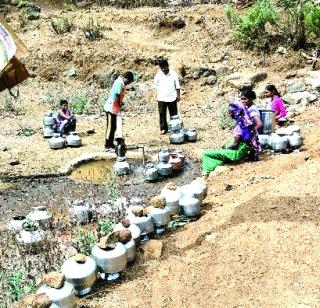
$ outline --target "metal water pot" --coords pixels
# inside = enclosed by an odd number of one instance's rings
[[[69,212],[70,218],[73,223],[82,224],[90,223],[89,222],[90,210],[89,205],[77,204],[76,204],[69,208]]]
[[[95,260],[97,264],[99,271],[102,273],[110,274],[122,272],[126,268],[127,264],[126,249],[122,243],[118,242],[115,248],[108,250],[102,249],[97,245],[94,246],[92,250],[92,256]]]
[[[7,230],[18,231],[23,229],[23,224],[26,220],[26,217],[24,216],[14,216],[6,226],[6,228]]]
[[[152,217],[153,222],[156,227],[159,227],[167,225],[170,222],[171,218],[170,211],[166,207],[162,209],[160,208],[152,208],[150,212],[150,216]]]
[[[46,232],[43,230],[39,228],[35,228],[34,230],[26,230],[24,229],[20,230],[16,237],[17,242],[22,246],[24,250],[32,252],[35,252],[42,248],[44,244],[46,236]]]
[[[178,156],[178,154],[171,153],[170,156],[169,162],[172,166],[172,169],[176,171],[178,171],[182,169],[183,168],[183,164],[181,159]]]
[[[65,261],[61,268],[61,272],[65,275],[67,282],[71,283],[74,287],[75,293],[77,295],[85,295],[91,292],[92,288],[96,281],[97,277],[97,266],[95,261],[93,258],[86,256],[85,262],[76,261],[75,256]]]
[[[199,185],[190,183],[181,187],[180,192],[180,198],[189,197],[193,197],[197,198],[201,203],[204,198],[205,192],[205,190]]]
[[[158,153],[158,158],[160,162],[168,162],[169,160],[169,156],[170,158],[169,152],[167,148],[161,148],[159,154]]]
[[[38,294],[42,294],[43,293],[47,294],[50,299],[53,303],[50,307],[76,308],[76,300],[75,293],[73,285],[68,282],[65,282],[62,288],[58,289],[53,288],[47,285],[44,285],[39,288],[36,293]]]
[[[45,126],[51,126],[51,127],[55,124],[55,120],[52,112],[48,112],[44,115],[43,120],[44,127]]]
[[[170,139],[170,143],[175,144],[180,144],[184,142],[184,133],[179,130],[174,130],[171,134],[169,138]]]
[[[258,139],[259,137],[259,141],[261,145],[261,146],[265,147],[267,146],[269,142],[269,137],[271,136],[264,134],[259,134]]]
[[[148,163],[150,164],[146,164],[144,172],[144,177],[146,181],[153,181],[157,180],[159,175],[158,172],[157,168],[153,165],[155,164]]]
[[[52,216],[52,214],[48,212],[45,206],[35,206],[37,207],[32,207],[32,211],[25,217],[28,219],[39,224],[39,226],[45,230],[45,229],[49,229],[50,227]]]
[[[202,194],[204,200],[207,196],[208,189],[208,185],[206,181],[202,179],[197,179],[195,180],[190,183],[191,185],[195,185],[199,187],[202,191]]]
[[[259,109],[260,115],[261,120],[263,125],[261,131],[262,129],[262,134],[266,134],[266,135],[270,134],[274,131],[275,121],[275,114],[273,110],[271,109]]]
[[[183,125],[183,123],[179,116],[180,115],[176,115],[171,117],[169,122],[168,125],[168,129],[171,131],[179,130],[182,129]]]
[[[138,217],[133,215],[133,214],[128,217],[128,218],[130,221],[132,223],[136,225],[140,228],[142,236],[154,233],[154,224],[152,219],[150,215],[146,216]]]
[[[61,134],[55,133],[54,133],[52,138],[51,138],[48,140],[49,146],[51,149],[59,149],[64,147],[65,143],[64,137],[63,139],[60,135]]]
[[[180,211],[179,201],[180,197],[180,189],[178,186],[176,190],[171,190],[166,187],[164,187],[161,191],[160,195],[164,196],[166,205],[171,215],[179,215]]]
[[[135,260],[136,256],[136,245],[134,240],[132,238],[130,241],[124,244],[126,251],[127,262],[131,263],[132,262]]]
[[[79,133],[74,132],[70,132],[70,133],[66,138],[66,142],[69,147],[80,147],[82,143],[81,138],[78,134]]]
[[[159,175],[164,176],[168,176],[172,174],[172,165],[169,163],[160,162],[160,163],[156,165],[156,167],[158,171]]]
[[[288,137],[288,142],[290,147],[294,149],[298,149],[303,143],[303,138],[301,135],[297,133],[293,133],[293,135],[289,136]]]
[[[199,215],[200,211],[200,202],[198,199],[191,196],[185,195],[185,197],[181,198],[180,197],[179,203],[182,212],[185,216],[192,217]]]
[[[283,136],[283,137],[276,135],[278,134],[273,134],[271,137],[271,148],[276,152],[280,152],[287,149],[288,145],[288,138],[287,136]]]
[[[186,163],[185,162],[185,156],[182,151],[183,150],[177,149],[176,149],[171,153],[174,154],[178,155],[178,156],[181,160],[182,164]]]
[[[286,128],[289,130],[291,130],[292,133],[295,133],[300,134],[300,127],[297,125],[291,125]]]
[[[43,137],[45,138],[49,138],[53,137],[54,133],[54,129],[50,126],[44,126],[43,131]]]
[[[126,228],[121,224],[123,223],[119,223],[115,225],[114,230],[114,231],[118,231],[128,229],[131,233],[132,238],[135,242],[137,247],[140,245],[141,239],[141,231],[139,227],[136,224],[132,223],[130,224],[128,228]]]
[[[125,157],[118,157],[116,161],[116,162],[113,167],[117,175],[122,175],[129,174],[130,170],[130,167],[128,163],[127,162]]]
[[[185,139],[190,142],[194,142],[197,141],[197,135],[198,137],[197,130],[195,128],[192,128],[188,129],[185,133]]]

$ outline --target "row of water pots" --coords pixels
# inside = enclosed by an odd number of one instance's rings
[[[70,134],[66,136],[66,138],[61,137],[59,133],[53,133],[53,137],[52,137],[48,140],[49,146],[52,149],[60,149],[66,146],[73,147],[79,147],[82,145],[82,141],[80,136],[75,132],[70,132]]]

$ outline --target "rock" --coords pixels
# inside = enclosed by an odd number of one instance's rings
[[[177,29],[181,29],[185,27],[186,25],[186,23],[183,18],[179,16],[179,17],[174,18],[174,20],[172,22],[172,26]]]
[[[19,308],[48,308],[52,305],[52,301],[47,294],[41,293],[43,294],[30,294],[28,295],[20,301],[14,304],[12,307]]]
[[[8,149],[5,145],[4,147],[0,147],[0,151],[4,151],[2,152],[8,151]]]
[[[285,47],[281,46],[279,46],[276,51],[278,53],[282,54],[286,54],[287,53],[287,49]]]
[[[230,86],[238,89],[241,90],[248,87],[252,87],[255,83],[263,80],[267,77],[267,73],[263,72],[258,72],[254,73],[250,73],[252,74],[244,73],[235,73],[228,76],[225,79],[226,84]]]
[[[177,189],[177,185],[173,182],[169,182],[165,185],[165,189],[166,188],[170,190],[174,190],[173,191]]]
[[[216,169],[210,173],[209,177],[214,177],[214,176],[222,174],[230,171],[231,169],[230,167],[224,166],[220,166],[216,167]]]
[[[65,277],[62,273],[54,272],[50,272],[44,276],[42,282],[52,288],[59,289],[63,287],[65,281]]]
[[[305,91],[305,85],[303,83],[299,82],[289,82],[291,83],[287,83],[285,87],[287,93],[292,93],[301,92]]]
[[[217,77],[219,77],[231,74],[234,72],[232,68],[225,66],[217,66],[219,67],[215,67],[215,69]]]
[[[310,71],[305,78],[305,81],[306,85],[310,86],[313,90],[320,90],[320,71]]]
[[[208,234],[205,238],[206,241],[211,242],[215,242],[216,239],[221,237],[221,234],[219,233],[210,233],[212,234]]]
[[[307,98],[307,102],[310,103],[315,102],[318,98],[319,97],[315,94],[311,93]]]
[[[74,260],[78,263],[85,263],[87,258],[86,255],[78,253],[78,254],[75,255]]]
[[[143,215],[143,208],[141,207],[134,207],[131,211],[133,214],[134,215],[137,217],[142,217]]]
[[[99,248],[104,249],[114,249],[119,241],[119,231],[117,232],[113,232],[110,234],[106,236],[100,238],[98,245]]]
[[[121,221],[123,227],[126,228],[128,228],[130,225],[131,224],[129,219],[125,218]]]
[[[282,97],[285,102],[290,105],[301,104],[305,104],[308,102],[307,98],[311,95],[308,91],[304,91],[302,92],[290,93],[286,94]]]
[[[132,238],[131,231],[126,229],[127,230],[120,230],[119,233],[119,242],[123,243],[124,244],[128,243]]]
[[[68,71],[67,76],[72,77],[76,77],[77,76],[77,72],[75,68],[74,67],[72,68]]]
[[[149,207],[145,207],[143,210],[143,216],[145,216],[149,215],[153,207],[154,206],[147,206]]]
[[[217,81],[217,77],[215,76],[210,76],[206,79],[205,84],[208,85],[214,85]]]
[[[191,77],[194,79],[198,79],[202,77],[204,77],[215,76],[216,74],[215,70],[209,67],[196,67],[198,68],[194,68],[191,72]]]
[[[85,132],[89,135],[90,135],[95,133],[95,129],[89,129]]]
[[[8,163],[9,163],[9,165],[13,166],[21,164],[20,163],[20,161],[19,160],[15,158],[11,158]]]
[[[162,254],[163,246],[163,242],[160,240],[151,240],[146,243],[140,248],[144,255],[150,257],[156,258],[160,258]]]
[[[162,210],[165,206],[165,197],[161,195],[160,195],[153,197],[150,201],[150,205],[151,205],[156,208],[161,208]]]

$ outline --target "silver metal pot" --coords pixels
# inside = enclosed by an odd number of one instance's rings
[[[53,137],[54,133],[54,129],[50,126],[45,126],[43,129],[43,137],[45,138],[49,138]]]
[[[162,209],[158,208],[152,208],[150,212],[150,216],[152,217],[153,222],[156,227],[161,227],[166,225],[170,222],[171,218],[170,212],[166,207]]]
[[[158,171],[159,175],[164,176],[168,176],[172,174],[173,168],[172,170],[172,165],[169,163],[160,162],[160,163],[156,165],[156,167]]]
[[[76,262],[75,257],[72,257],[64,262],[62,266],[61,271],[65,276],[67,281],[73,285],[76,295],[85,295],[91,292],[92,288],[96,281],[97,277],[97,267],[96,263],[94,259],[90,257],[86,257],[85,263]]]
[[[46,236],[46,232],[44,230],[40,229],[32,230],[34,231],[28,231],[23,229],[19,231],[19,232],[16,236],[17,241],[25,251],[36,252],[42,248],[45,241]]]
[[[98,247],[98,245],[95,245],[92,250],[92,256],[96,262],[99,270],[102,274],[103,273],[109,274],[118,273],[122,271],[126,268],[127,264],[126,249],[124,245],[122,243],[118,242],[115,248],[110,250],[105,250]]]
[[[208,185],[207,185],[206,181],[205,181],[201,179],[196,179],[198,180],[195,180],[190,183],[191,185],[195,185],[199,187],[202,191],[202,194],[204,200],[207,196],[208,189]]]
[[[146,181],[153,181],[157,180],[159,175],[158,172],[157,168],[152,163],[151,165],[150,163],[146,165],[144,172],[144,177]]]
[[[115,225],[114,230],[114,231],[118,231],[127,229],[132,232],[131,233],[132,238],[135,242],[137,248],[140,244],[141,240],[141,231],[139,227],[136,224],[132,223],[130,224],[128,228],[126,228],[121,224],[123,223],[119,223]]]
[[[183,123],[179,116],[180,115],[176,115],[171,117],[169,122],[168,125],[168,129],[171,131],[178,130],[182,129],[183,125]]]
[[[135,224],[136,225],[140,228],[142,237],[143,236],[145,235],[152,234],[154,231],[154,224],[152,219],[151,216],[145,216],[139,217],[132,215],[128,217],[131,223]]]
[[[180,187],[176,187],[178,188],[175,190],[171,190],[165,187],[161,190],[161,192],[160,194],[165,198],[166,206],[168,209],[171,215],[179,215],[180,211],[179,201],[180,197]]]
[[[65,142],[64,138],[61,137],[60,134],[54,133],[52,138],[51,138],[48,140],[49,146],[51,149],[59,149],[64,147],[65,146]]]
[[[271,142],[271,148],[276,152],[280,152],[287,149],[288,145],[288,137],[286,136],[281,137],[275,134],[272,134],[270,144]]]
[[[185,140],[190,141],[188,142],[193,142],[197,141],[197,135],[198,137],[197,130],[195,128],[192,128],[188,129],[185,133]]]
[[[259,109],[260,115],[261,120],[263,125],[262,130],[262,134],[270,134],[274,131],[275,121],[275,114],[273,110],[269,109]]]
[[[39,288],[36,293],[38,294],[42,294],[43,293],[47,294],[50,299],[53,303],[54,304],[50,307],[55,307],[54,305],[58,307],[68,308],[72,308],[76,307],[76,300],[75,293],[73,285],[67,282],[65,282],[63,287],[59,289],[52,288],[47,285],[44,285]]]
[[[125,244],[124,245],[126,249],[126,253],[127,261],[129,262],[133,262],[135,260],[136,256],[136,245],[134,240],[132,238],[130,241]]]
[[[174,130],[171,134],[169,138],[170,139],[170,143],[175,144],[180,144],[184,142],[184,133],[179,130]]]
[[[185,185],[180,188],[180,198],[189,197],[193,197],[197,198],[201,203],[204,198],[205,194],[205,190],[199,185],[191,183],[186,185]]]
[[[130,167],[128,163],[127,162],[125,157],[118,157],[116,161],[116,162],[113,167],[117,175],[122,175],[129,174],[130,170]]]
[[[24,216],[14,216],[6,226],[6,228],[7,230],[18,231],[23,229],[23,224],[26,220],[26,217]]]
[[[169,160],[169,153],[168,149],[164,147],[165,148],[161,148],[159,153],[158,154],[158,158],[160,162],[168,162]]]
[[[35,206],[37,207],[33,207],[32,210],[26,217],[28,219],[39,224],[39,226],[45,230],[50,228],[51,221],[52,217],[52,214],[47,211],[45,206]]]
[[[181,149],[176,149],[171,153],[174,154],[178,155],[178,156],[181,160],[182,164],[184,164],[185,160],[185,156],[182,151]]]
[[[44,115],[43,120],[44,127],[45,126],[50,126],[52,127],[55,123],[54,117],[52,112],[48,112]]]
[[[80,136],[75,132],[71,132],[66,138],[66,142],[69,147],[80,147],[82,145],[82,141]]]
[[[262,146],[264,147],[268,145],[269,141],[269,137],[270,137],[269,135],[261,134],[259,134],[259,141],[261,145]]]
[[[179,200],[179,204],[182,212],[185,216],[192,217],[199,215],[200,211],[200,201],[196,198],[189,196],[185,196]]]
[[[292,134],[294,135],[288,136],[288,142],[290,147],[294,149],[298,149],[303,143],[303,138],[297,133]]]
[[[178,156],[178,154],[171,153],[170,156],[169,162],[172,166],[172,169],[178,171],[182,169],[183,168],[183,164],[182,161]]]

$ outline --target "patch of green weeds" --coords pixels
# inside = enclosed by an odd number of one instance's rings
[[[37,132],[31,128],[21,128],[17,131],[16,135],[19,136],[21,136],[28,137],[33,135]]]
[[[51,19],[51,25],[55,33],[60,34],[68,33],[72,32],[75,28],[74,24],[73,19],[67,16],[64,16],[60,17],[56,17]]]
[[[98,222],[98,226],[97,230],[98,234],[98,237],[101,237],[106,236],[111,233],[114,227],[114,223],[112,221],[108,220],[101,220],[99,221]]]
[[[88,94],[85,92],[73,92],[71,96],[71,101],[70,103],[72,112],[75,114],[92,114],[92,110],[90,104],[89,105]]]
[[[97,40],[102,38],[103,36],[103,28],[99,22],[98,20],[94,20],[92,17],[88,17],[90,18],[85,19],[84,23],[82,24],[81,29],[88,40]]]
[[[77,230],[75,243],[75,247],[79,253],[86,254],[84,255],[90,256],[91,254],[92,248],[94,247],[96,240],[96,238],[93,231],[88,231],[80,227],[78,227]]]

